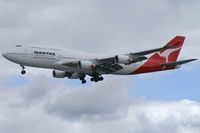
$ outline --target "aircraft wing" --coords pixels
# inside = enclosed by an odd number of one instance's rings
[[[124,68],[120,65],[116,63],[115,58],[111,57],[111,58],[98,59],[97,58],[95,62],[96,66],[95,69],[97,73],[105,73],[107,74],[115,72],[120,70]]]
[[[98,59],[87,61],[87,63],[91,63],[91,69],[96,73],[102,73],[109,74],[117,71],[122,69],[123,67],[116,63],[115,62],[114,58],[103,58],[105,59],[96,60]],[[80,68],[81,66],[82,61],[78,60],[69,60],[65,61],[66,60],[58,62],[58,64],[69,67],[76,68]]]

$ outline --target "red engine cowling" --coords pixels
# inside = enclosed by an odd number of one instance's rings
[[[131,58],[129,56],[125,55],[116,55],[115,58],[116,62],[122,64],[129,64],[131,62]]]

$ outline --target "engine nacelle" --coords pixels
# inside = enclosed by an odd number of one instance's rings
[[[82,76],[78,73],[76,73],[70,74],[64,71],[54,70],[53,73],[53,77],[56,78],[63,78],[68,77],[70,79],[77,79],[81,77]]]
[[[95,66],[96,65],[89,61],[79,61],[79,69],[88,70],[90,70],[94,68]]]
[[[116,62],[122,64],[129,64],[131,62],[131,58],[129,56],[125,55],[116,55],[115,58]]]
[[[61,71],[55,70],[53,72],[53,77],[56,78],[64,78],[68,76],[66,72],[65,71]]]
[[[67,78],[72,79],[78,79],[82,76],[78,73],[74,73],[72,74]]]

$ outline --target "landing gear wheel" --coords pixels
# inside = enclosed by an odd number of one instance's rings
[[[104,78],[103,77],[99,77],[99,79],[101,82]]]
[[[22,65],[20,65],[22,68],[21,74],[23,75],[27,73],[26,72],[24,69],[26,68]]]
[[[81,77],[78,79],[83,80],[85,79],[85,77]]]
[[[101,75],[100,77],[94,77],[89,80],[96,82],[101,81],[104,79]]]
[[[97,82],[99,81],[99,78],[95,78],[94,81]]]
[[[23,70],[21,72],[22,75],[26,74],[26,72],[27,71]]]
[[[86,80],[82,80],[82,84],[85,84],[86,82]]]

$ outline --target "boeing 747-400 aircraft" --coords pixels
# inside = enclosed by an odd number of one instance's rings
[[[50,48],[43,46],[33,46],[17,45],[14,49],[3,54],[5,58],[20,65],[22,68],[21,74],[26,74],[25,67],[26,66],[53,69],[53,77],[58,78],[63,78],[67,77],[70,79],[80,79],[84,85],[86,83],[85,76],[87,75],[91,76],[91,80],[96,82],[104,80],[103,79],[102,75],[105,74],[126,75],[130,75],[151,72],[169,70],[179,68],[183,64],[196,60],[197,59],[191,59],[187,60],[177,61],[178,56],[182,47],[185,37],[177,36],[173,39],[163,47],[140,52],[124,54],[120,55],[109,56],[101,55],[90,54],[76,51],[63,48]],[[145,56],[149,54],[153,54],[149,59]]]

